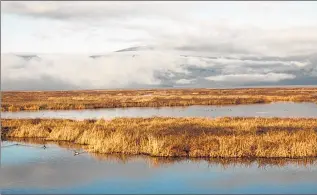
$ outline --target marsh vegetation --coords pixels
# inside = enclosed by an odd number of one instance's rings
[[[96,153],[117,154],[143,154],[153,156],[176,157],[262,157],[270,158],[277,157],[297,158],[302,157],[317,157],[317,120],[312,118],[254,118],[228,117],[211,119],[205,118],[181,118],[159,117],[153,117],[151,118],[116,118],[112,120],[86,120],[82,121],[59,119],[2,119],[2,133],[4,137],[15,138],[42,138],[53,141],[64,141],[84,145],[87,151]]]
[[[179,106],[202,105],[232,105],[245,104],[266,103],[282,101],[297,102],[310,102],[317,103],[317,88],[247,88],[243,89],[168,89],[146,90],[94,90],[72,91],[38,91],[2,92],[2,104],[1,111],[8,111],[35,110],[58,110],[81,109],[112,108],[127,107],[162,107]]]

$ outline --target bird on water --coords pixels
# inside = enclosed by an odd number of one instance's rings
[[[79,155],[79,152],[78,152],[74,150],[74,156]]]

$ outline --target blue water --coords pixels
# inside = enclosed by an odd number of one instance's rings
[[[134,107],[130,108],[123,108],[80,110],[50,110],[32,111],[10,112],[1,112],[1,118],[58,118],[82,120],[83,119],[98,119],[102,118],[109,119],[117,117],[150,117],[154,116],[177,117],[221,117],[225,116],[236,117],[293,117],[312,117],[317,118],[317,104],[313,103],[303,103],[281,102],[265,104],[240,105],[220,106],[199,106],[177,107],[147,108],[149,107],[137,108]]]
[[[312,164],[299,165],[292,161],[282,165],[269,164],[261,167],[258,160],[248,164],[242,163],[231,163],[223,165],[217,161],[209,160],[191,160],[187,159],[179,160],[170,160],[140,156],[129,157],[126,161],[115,157],[99,156],[83,153],[74,157],[72,148],[62,148],[52,144],[48,144],[46,149],[41,148],[42,145],[32,144],[10,146],[16,142],[2,142],[2,146],[9,146],[2,149],[0,184],[1,194],[14,193],[32,194],[36,193],[101,194],[121,194],[125,193],[150,194],[172,194],[193,193],[197,194],[210,193],[301,193],[317,193],[317,158]]]

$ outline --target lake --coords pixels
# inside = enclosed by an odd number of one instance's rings
[[[9,112],[1,112],[1,118],[52,118],[75,119],[79,120],[86,119],[98,119],[102,118],[109,119],[117,117],[150,117],[154,116],[177,117],[221,117],[225,116],[236,117],[293,117],[317,117],[317,104],[313,103],[302,103],[280,102],[275,103],[265,104],[236,105],[224,106],[199,106],[177,107],[163,107],[159,108],[147,107],[115,108],[109,109],[98,109],[76,110],[49,110],[31,111]]]
[[[268,162],[264,159],[208,159],[171,159],[140,156],[112,156],[83,153],[75,156],[72,147],[59,146],[52,143],[47,145],[46,149],[42,148],[43,145],[9,141],[2,141],[0,185],[1,193],[22,193],[26,194],[41,193],[71,193],[82,194],[103,193],[120,194],[127,193],[131,194],[136,193],[166,193],[170,194],[193,193],[199,194],[204,193],[282,193],[317,193],[317,159],[287,160],[275,159]],[[17,143],[24,145],[12,145]]]

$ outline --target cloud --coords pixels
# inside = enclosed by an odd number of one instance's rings
[[[177,84],[190,84],[194,82],[196,80],[194,79],[180,79],[175,82]]]
[[[195,33],[189,31],[183,30],[180,33],[171,35],[166,35],[166,39],[163,35],[161,40],[157,41],[159,42],[168,44],[180,50],[185,51],[214,52],[225,55],[236,54],[240,54],[249,55],[247,54],[260,55],[287,56],[294,55],[306,55],[311,54],[317,51],[317,26],[313,26],[305,28],[300,28],[296,27],[285,29],[276,29],[278,30],[256,28],[248,26],[249,27],[240,28],[228,25],[229,26],[219,26],[211,24],[195,25],[196,31]]]
[[[68,89],[123,88],[145,86],[159,87],[176,85],[213,87],[226,85],[261,84],[293,84],[302,83],[316,84],[317,70],[317,24],[315,18],[315,3],[299,3],[281,2],[277,3],[237,2],[224,3],[220,2],[80,2],[15,2],[2,2],[1,11],[3,18],[2,40],[1,47],[7,53],[1,55],[1,87],[6,90],[29,89]],[[33,52],[41,58],[27,60],[7,52]],[[14,26],[20,26],[24,31],[18,31]],[[101,55],[96,58],[88,57],[92,55]],[[122,52],[109,52],[119,50]],[[47,53],[42,55],[39,51]],[[78,53],[73,55],[65,53]],[[52,54],[59,52],[64,54]]]
[[[60,27],[53,26],[51,30],[57,38],[52,40],[66,40],[68,44],[69,38],[65,38],[65,30],[72,36],[81,32],[85,38],[79,37],[74,41],[72,51],[84,50],[87,46],[88,39],[94,40],[94,46],[89,49],[102,51],[106,44],[122,44],[128,42],[132,44],[153,44],[166,48],[174,48],[182,51],[212,53],[219,53],[223,55],[241,54],[248,55],[272,55],[276,56],[307,55],[317,51],[317,23],[311,19],[313,15],[312,9],[316,4],[309,5],[300,3],[296,4],[285,2],[265,4],[261,3],[233,2],[229,4],[217,2],[111,2],[80,2],[76,3],[70,2],[19,2],[2,2],[2,14],[21,16],[21,21],[31,17],[37,19],[44,19],[46,24],[56,20],[64,24]],[[290,15],[289,9],[300,16],[298,21],[294,19],[291,24],[283,18]],[[48,32],[35,32],[39,42],[43,44],[43,38]],[[59,46],[54,49],[58,51],[67,44],[61,41]],[[32,28],[37,26],[36,20],[32,19]],[[266,9],[268,13],[256,11]],[[51,45],[47,39],[46,47]],[[300,9],[294,9],[302,6],[307,6]],[[222,7],[221,12],[216,10]],[[270,16],[270,12],[275,13]],[[277,13],[279,17],[274,17]]]
[[[28,61],[14,55],[2,55],[1,61],[2,67],[2,74],[1,81],[2,89],[32,89],[36,88],[43,89],[57,89],[62,83],[66,83],[63,89],[72,86],[83,89],[92,88],[96,89],[101,88],[115,88],[128,87],[132,85],[144,84],[149,85],[158,85],[162,82],[154,76],[156,71],[164,72],[169,70],[176,73],[187,73],[179,64],[173,62],[173,56],[157,52],[143,52],[141,56],[137,56],[127,53],[115,53],[111,55],[94,59],[84,55],[40,55],[40,60],[32,59]]]
[[[308,84],[312,85],[317,84],[317,72],[316,59],[312,57],[307,57],[293,58],[290,60],[280,58],[272,60],[266,59],[254,59],[214,57],[185,56],[177,51],[164,52],[153,48],[150,50],[132,50],[121,52],[115,52],[95,58],[89,57],[88,55],[50,54],[44,54],[30,59],[11,54],[2,54],[1,59],[1,69],[2,73],[1,82],[1,86],[2,90],[48,90],[91,89],[122,88],[149,87],[171,87],[179,85],[201,87],[210,87],[251,84],[255,85],[272,84]]]
[[[27,78],[23,77],[14,79],[5,79],[1,80],[1,90],[9,91],[12,90],[64,90],[77,90],[84,89],[86,88],[81,88],[81,86],[74,85],[61,80],[58,78],[47,75],[41,75],[40,77],[36,78]]]
[[[230,82],[239,82],[243,83],[254,82],[276,82],[287,79],[293,79],[297,76],[291,74],[279,73],[270,73],[266,74],[238,74],[222,75],[206,77],[206,79],[211,81]]]
[[[142,17],[146,16],[153,17],[166,17],[164,16],[179,18],[178,14],[173,11],[175,10],[167,9],[171,6],[176,5],[181,8],[181,10],[185,11],[191,8],[196,5],[193,3],[186,3],[178,4],[180,3],[171,2],[168,4],[160,2],[125,2],[124,4],[121,2],[98,2],[82,1],[74,4],[73,2],[60,2],[56,1],[48,2],[37,2],[39,1],[29,2],[18,1],[14,2],[3,2],[1,10],[5,13],[15,14],[33,17],[38,18],[43,18],[61,20],[94,20],[99,19],[103,20],[122,19],[127,19],[135,17]]]

